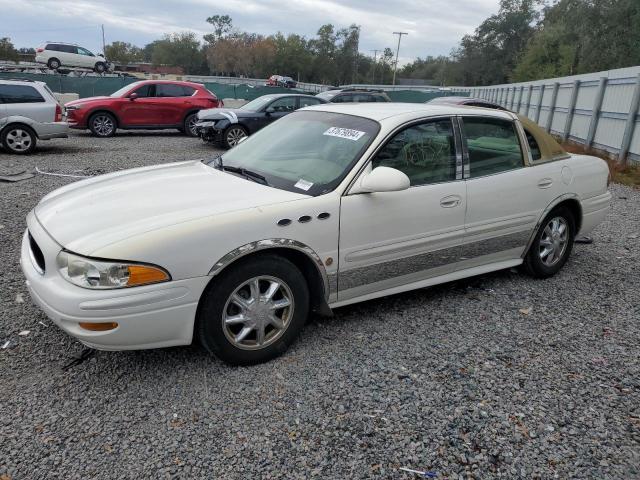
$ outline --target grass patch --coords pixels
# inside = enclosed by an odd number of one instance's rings
[[[590,148],[586,148],[582,145],[566,142],[561,144],[567,152],[578,154],[582,154],[594,156],[601,158],[608,163],[613,182],[636,188],[640,188],[640,164],[629,162],[626,166],[613,159],[608,157],[606,153]]]

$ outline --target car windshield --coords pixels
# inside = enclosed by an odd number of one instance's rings
[[[117,98],[117,97],[121,97],[126,93],[137,86],[141,84],[143,82],[135,82],[128,84],[120,89],[111,94],[110,97]]]
[[[326,91],[316,95],[316,96],[325,100],[329,100],[334,97],[337,93],[340,93],[337,91]]]
[[[243,169],[263,177],[269,186],[290,191],[314,196],[323,194],[336,188],[360,157],[379,131],[379,124],[373,120],[350,115],[318,111],[299,111],[288,115],[257,132],[246,140],[227,152],[221,157],[223,168]],[[213,167],[220,165],[215,159],[207,163]]]
[[[240,107],[240,109],[250,111],[258,111],[275,98],[274,96],[265,96],[259,97],[255,99]]]

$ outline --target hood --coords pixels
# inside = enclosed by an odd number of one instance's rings
[[[224,108],[213,108],[209,109],[200,110],[197,115],[199,120],[218,120],[227,119],[232,123],[236,123],[238,118],[241,118],[249,116],[255,116],[256,112],[254,112],[247,110]]]
[[[65,107],[70,106],[74,106],[76,105],[89,103],[95,101],[102,101],[106,99],[112,98],[113,97],[105,96],[95,96],[93,97],[88,97],[77,99],[79,100],[74,100],[65,104]]]
[[[191,161],[123,171],[96,177],[70,184],[46,195],[35,208],[35,214],[41,224],[57,243],[69,250],[87,256],[105,246],[145,232],[180,223],[220,214],[306,198],[307,196],[270,187],[212,168],[198,161]]]

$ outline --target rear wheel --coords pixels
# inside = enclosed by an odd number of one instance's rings
[[[223,145],[227,148],[231,148],[235,146],[244,138],[248,136],[247,130],[243,127],[239,125],[230,125],[225,131],[223,135]]]
[[[224,361],[236,365],[248,365],[267,361],[281,354],[291,345],[302,329],[309,311],[309,292],[304,276],[294,264],[283,258],[271,255],[246,260],[217,277],[203,295],[197,317],[197,332],[203,346]]]
[[[115,117],[108,113],[102,111],[91,116],[88,123],[89,128],[93,135],[100,137],[110,137],[115,135],[117,126]]]
[[[47,63],[48,68],[52,70],[56,70],[61,66],[61,62],[56,58],[50,58]]]
[[[554,275],[563,267],[571,253],[576,232],[575,219],[572,212],[567,207],[561,206],[549,213],[542,222],[524,261],[524,268],[529,274],[537,278],[546,278]]]
[[[181,130],[186,136],[194,137],[198,136],[196,131],[197,115],[196,113],[190,113],[185,119],[183,123],[183,127]]]
[[[24,125],[16,125],[14,126],[10,126],[4,129],[0,139],[3,146],[8,152],[16,154],[29,154],[36,148],[37,138],[35,132],[30,128]]]

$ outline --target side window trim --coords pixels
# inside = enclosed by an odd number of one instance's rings
[[[476,118],[493,119],[498,117],[478,115],[465,115],[467,116],[458,115],[457,118],[459,123],[461,135],[463,155],[464,173],[463,178],[466,180],[474,178],[481,178],[496,175],[515,170],[513,169],[476,177],[471,177],[470,166],[470,157],[468,148],[467,139],[464,129],[464,118]],[[497,118],[500,120],[511,123],[515,130],[520,149],[522,160],[523,162],[521,168],[524,168],[530,166],[529,157],[530,159],[530,153],[528,149],[528,142],[523,141],[524,130],[518,121],[512,119],[508,120]]]

